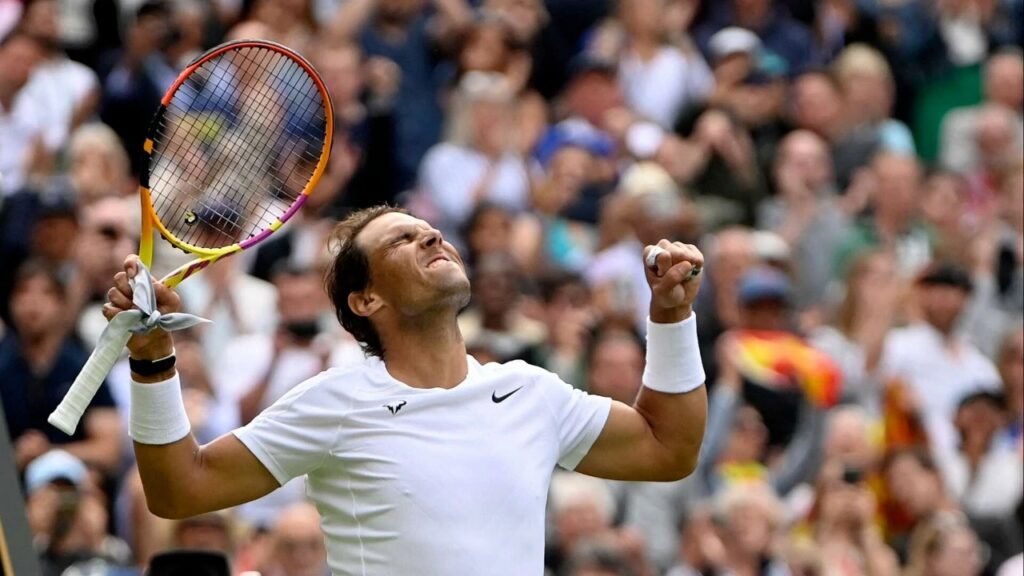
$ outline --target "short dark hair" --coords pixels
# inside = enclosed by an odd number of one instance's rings
[[[21,289],[22,285],[30,280],[41,277],[47,281],[54,292],[61,298],[66,297],[66,287],[57,270],[54,266],[48,264],[40,259],[35,258],[24,261],[17,269],[13,280],[11,294]]]
[[[330,248],[337,252],[325,275],[324,286],[336,311],[336,315],[340,323],[359,343],[365,355],[383,358],[384,350],[378,334],[368,318],[358,315],[349,307],[348,300],[350,294],[366,289],[372,280],[368,256],[355,242],[356,237],[369,223],[381,216],[391,213],[409,214],[406,210],[388,205],[379,205],[354,212],[338,223],[331,235]]]

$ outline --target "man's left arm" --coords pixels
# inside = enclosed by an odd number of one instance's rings
[[[707,398],[696,334],[696,321],[691,307],[700,286],[701,276],[689,277],[693,267],[703,267],[703,256],[695,246],[661,240],[657,248],[647,247],[644,260],[654,250],[661,248],[655,260],[655,269],[647,267],[647,279],[653,291],[648,329],[647,364],[640,393],[633,407],[614,401],[601,434],[575,470],[585,474],[612,479],[638,481],[668,481],[682,479],[696,468],[707,419]]]

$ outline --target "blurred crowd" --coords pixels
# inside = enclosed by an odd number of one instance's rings
[[[218,263],[179,287],[186,309],[214,322],[176,336],[177,361],[192,429],[203,443],[244,424],[298,383],[327,367],[362,361],[360,346],[338,326],[320,282],[332,223],[355,209],[385,202],[402,205],[439,228],[461,251],[471,271],[474,300],[459,318],[470,352],[481,361],[527,360],[590,392],[631,403],[641,384],[648,297],[641,260],[643,246],[665,237],[699,245],[708,261],[696,311],[711,408],[699,470],[681,483],[614,483],[557,470],[551,487],[546,566],[552,576],[965,576],[1022,574],[1022,494],[1024,490],[1024,127],[1023,0],[0,0],[0,394],[26,496],[29,524],[47,574],[134,574],[155,554],[171,548],[222,550],[238,573],[253,569],[267,576],[319,576],[327,573],[317,514],[304,500],[301,479],[238,509],[175,522],[148,513],[127,434],[128,362],[118,363],[73,438],[45,424],[106,324],[100,310],[113,275],[139,244],[138,182],[146,127],[164,92],[190,60],[225,39],[264,38],[295,48],[316,66],[332,95],[336,124],[332,160],[310,201],[286,228],[256,250]],[[155,260],[167,271],[184,257],[164,245]]]

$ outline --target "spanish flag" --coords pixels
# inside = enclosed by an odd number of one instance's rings
[[[767,388],[780,390],[796,386],[800,388],[811,402],[818,407],[827,408],[834,406],[840,399],[842,388],[842,375],[837,365],[829,356],[813,348],[801,339],[790,333],[775,331],[740,330],[735,333],[736,352],[739,370],[747,380]]]

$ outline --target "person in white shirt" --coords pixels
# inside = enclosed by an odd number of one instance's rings
[[[44,105],[34,99],[27,88],[32,73],[44,56],[43,47],[38,41],[21,31],[16,30],[0,40],[0,198],[11,195],[21,190],[34,166],[48,150],[46,136],[51,117]]]
[[[306,475],[308,496],[319,510],[332,571],[336,575],[454,574],[539,575],[543,573],[545,504],[555,465],[589,475],[620,480],[668,481],[685,477],[695,469],[708,409],[692,307],[701,279],[689,273],[704,260],[696,247],[663,240],[645,250],[651,299],[644,385],[633,406],[579,392],[545,370],[520,362],[480,365],[468,356],[455,315],[469,301],[469,282],[460,256],[435,228],[401,210],[384,206],[356,212],[339,225],[333,236],[339,251],[327,273],[326,287],[341,322],[371,357],[364,363],[328,370],[297,386],[243,428],[201,447],[190,433],[173,364],[173,338],[162,330],[133,336],[129,344],[133,376],[131,433],[149,508],[162,517],[184,517],[236,505],[263,496],[293,478]],[[132,306],[130,280],[138,273],[139,259],[130,257],[114,281],[105,310],[110,317]],[[163,314],[179,309],[178,296],[157,284],[157,303]]]
[[[993,364],[974,345],[958,334],[957,323],[965,308],[972,288],[971,280],[965,271],[952,264],[936,263],[927,268],[917,279],[917,291],[924,321],[890,332],[884,343],[879,368],[881,382],[888,386],[902,386],[914,405],[910,407],[919,414],[927,432],[932,450],[937,454],[956,451],[957,437],[953,422],[958,403],[965,395],[982,390],[998,391],[1000,378]]]

